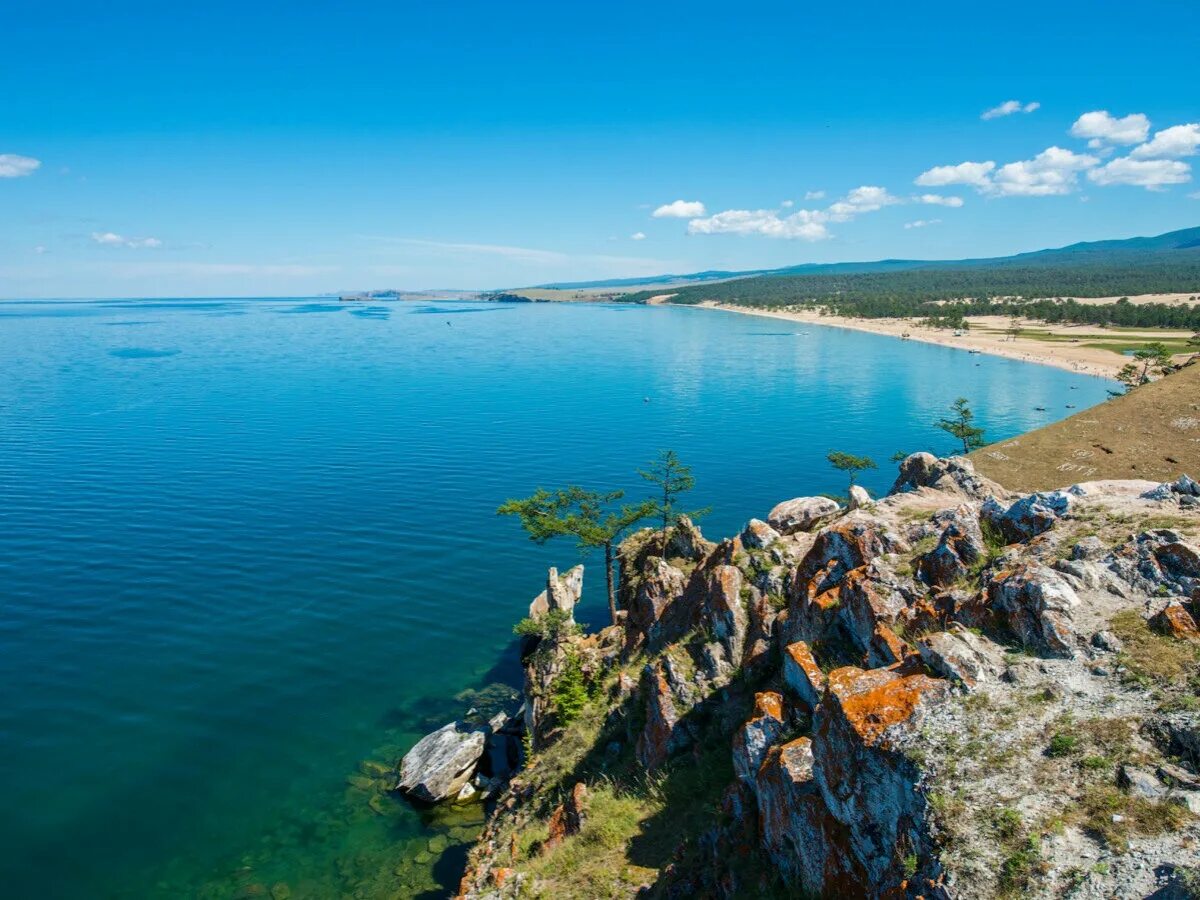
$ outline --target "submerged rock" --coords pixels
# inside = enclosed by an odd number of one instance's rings
[[[398,789],[425,802],[434,803],[457,796],[469,782],[483,753],[490,729],[485,726],[472,726],[460,721],[448,724],[421,739],[402,759]]]

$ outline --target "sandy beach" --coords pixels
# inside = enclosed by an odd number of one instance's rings
[[[948,329],[937,329],[919,325],[917,319],[859,319],[833,315],[822,315],[814,311],[771,311],[707,302],[699,305],[742,314],[793,321],[810,325],[844,328],[958,348],[1105,377],[1112,378],[1129,359],[1121,354],[1103,347],[1087,346],[1085,342],[1120,339],[1148,342],[1173,337],[1188,337],[1187,333],[1174,331],[1115,332],[1096,327],[1081,325],[1050,325],[1030,320],[1022,321],[1022,327],[1069,338],[1061,342],[1026,337],[1010,338],[1004,332],[1009,325],[1009,318],[1001,316],[968,317],[970,328],[960,334]]]

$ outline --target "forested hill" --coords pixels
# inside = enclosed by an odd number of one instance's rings
[[[1009,311],[1014,297],[1025,306],[1027,314],[1052,321],[1071,321],[1200,329],[1200,305],[1079,304],[1065,298],[1115,297],[1159,293],[1200,294],[1200,227],[1153,237],[1085,243],[1002,258],[952,261],[883,261],[872,263],[798,267],[716,283],[689,285],[676,288],[671,302],[691,304],[707,301],[767,307],[808,303],[824,305],[839,313],[872,317],[926,315],[936,311],[938,301],[959,301],[965,314],[983,314]],[[662,290],[630,293],[622,299],[639,303]]]

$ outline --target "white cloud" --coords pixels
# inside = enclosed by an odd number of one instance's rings
[[[1131,185],[1144,187],[1150,190],[1158,190],[1167,185],[1190,182],[1190,165],[1181,161],[1160,159],[1144,160],[1134,159],[1130,157],[1121,157],[1112,160],[1105,165],[1088,173],[1089,179],[1100,185]]]
[[[907,229],[912,229],[921,228],[941,223],[941,219],[932,219],[930,220],[917,220],[905,223],[904,228]]]
[[[634,241],[640,241],[645,239],[646,235],[641,231],[633,233],[629,238]]]
[[[965,204],[962,198],[955,196],[948,196],[926,193],[913,198],[917,202],[932,205],[937,205],[955,208],[961,207]]]
[[[794,201],[789,199],[790,200],[785,200],[781,202],[781,207],[786,208],[790,208],[794,206]]]
[[[1176,158],[1194,155],[1200,151],[1200,124],[1191,123],[1170,127],[1156,132],[1152,140],[1135,148],[1130,155],[1137,158]]]
[[[1200,191],[1196,191],[1189,194],[1188,195],[1189,198],[1195,200],[1200,200]]]
[[[886,206],[897,204],[903,201],[888,192],[885,188],[876,186],[861,186],[849,192],[845,198],[830,205],[827,212],[830,220],[839,222],[848,221],[855,216],[863,213],[876,211]]]
[[[154,237],[134,238],[126,238],[121,235],[111,232],[92,232],[91,239],[96,243],[107,246],[121,246],[136,249],[158,248],[162,246],[162,241]]]
[[[1071,135],[1078,138],[1088,139],[1090,148],[1098,149],[1108,145],[1130,145],[1144,142],[1149,134],[1150,120],[1142,113],[1131,114],[1121,118],[1114,117],[1106,109],[1083,114],[1073,124],[1070,130]]]
[[[34,158],[13,154],[0,154],[0,178],[16,178],[30,175],[41,166],[41,162]]]
[[[920,174],[915,181],[917,185],[934,187],[959,184],[979,187],[989,183],[989,176],[996,166],[994,161],[978,162],[967,161],[956,165],[936,166]]]
[[[776,210],[726,210],[705,218],[693,218],[688,225],[688,234],[730,234],[757,235],[774,238],[816,241],[828,238],[830,234],[826,225],[830,222],[846,222],[861,214],[875,211],[887,206],[904,202],[881,187],[868,185],[855,188],[844,197],[823,210],[801,209],[785,216]]]
[[[984,188],[985,193],[1000,196],[1044,196],[1063,195],[1071,192],[1077,187],[1077,174],[1098,164],[1099,159],[1093,155],[1079,154],[1053,145],[1030,160],[1009,163],[996,170],[989,185]]]
[[[1022,103],[1016,100],[1009,100],[997,106],[987,110],[981,115],[981,119],[986,120],[1007,116],[1018,113],[1031,113],[1040,108],[1040,103],[1036,102]]]
[[[696,218],[706,215],[705,205],[699,201],[676,200],[671,203],[661,205],[653,211],[652,216],[656,218]]]
[[[1078,173],[1096,165],[1101,161],[1095,156],[1076,153],[1053,145],[1030,160],[1012,162],[997,168],[993,161],[971,162],[934,167],[918,175],[915,183],[926,186],[969,185],[981,193],[992,196],[1046,196],[1070,193],[1076,187]],[[952,206],[962,205],[961,199],[926,193],[916,198],[919,202]]]
[[[48,248],[43,245],[38,245],[34,247],[33,252],[38,255],[43,255],[49,252]]]
[[[714,234],[725,233],[749,235],[754,234],[775,238],[816,241],[827,238],[829,234],[823,222],[828,218],[825,213],[807,210],[800,210],[782,219],[775,210],[727,210],[706,218],[693,219],[688,225],[688,234]]]
[[[806,200],[820,200],[825,198],[826,194],[824,190],[807,191],[804,198]]]

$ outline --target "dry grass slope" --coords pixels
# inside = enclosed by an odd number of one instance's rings
[[[1059,488],[1076,482],[1104,479],[1127,479],[1172,480],[1184,473],[1200,478],[1200,364],[1191,364],[1172,375],[1059,422],[974,452],[971,457],[978,471],[1013,490],[1024,492]]]

